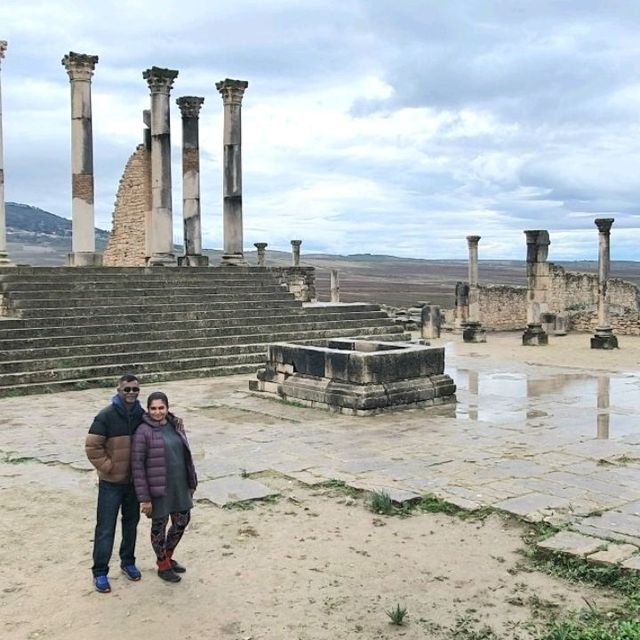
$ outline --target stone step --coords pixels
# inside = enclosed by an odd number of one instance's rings
[[[240,314],[243,310],[252,309],[259,305],[259,301],[243,300],[242,299],[233,302],[205,303],[165,303],[159,302],[155,304],[132,304],[121,308],[107,305],[64,308],[57,308],[46,310],[39,308],[28,308],[19,310],[20,316],[24,318],[41,318],[46,312],[46,317],[73,318],[80,316],[104,317],[108,315],[121,320],[125,316],[146,316],[150,314],[183,314],[187,317],[192,317],[200,312],[210,312],[226,310],[233,310]],[[293,299],[274,300],[268,300],[268,307],[282,309],[289,308],[300,308],[300,303]]]
[[[213,329],[253,325],[294,322],[329,322],[341,320],[358,319],[366,320],[376,318],[386,325],[394,324],[388,316],[374,305],[351,305],[347,307],[305,308],[297,307],[262,310],[258,311],[253,307],[249,309],[236,309],[224,311],[204,311],[184,313],[163,312],[140,315],[123,314],[116,316],[105,316],[98,318],[91,316],[81,316],[72,318],[60,317],[29,318],[0,322],[0,339],[19,339],[25,336],[34,336],[34,330],[39,338],[83,334],[81,335],[118,332],[121,336],[126,330],[125,325],[131,325],[130,329],[138,334],[150,331],[170,330],[176,327],[176,323],[180,323],[180,328],[184,330]]]
[[[24,342],[18,342],[18,347],[7,347],[4,341],[0,341],[0,371],[8,371],[18,362],[39,362],[43,364],[33,368],[56,367],[56,363],[49,363],[49,359],[74,359],[74,365],[82,357],[111,357],[117,354],[135,357],[144,352],[161,352],[165,350],[206,350],[212,353],[217,349],[227,348],[236,350],[255,344],[263,345],[271,342],[294,341],[307,341],[325,338],[346,337],[363,334],[372,335],[403,335],[401,329],[395,326],[385,327],[375,324],[368,325],[359,323],[337,323],[332,327],[324,323],[315,323],[313,330],[306,325],[298,326],[288,326],[286,332],[278,325],[265,326],[262,331],[257,330],[253,333],[239,333],[231,330],[225,335],[216,335],[216,331],[209,331],[210,336],[192,337],[191,332],[179,332],[184,335],[173,337],[152,333],[142,336],[137,340],[122,341],[123,335],[106,334],[109,340],[95,341],[96,336],[87,336],[75,337],[76,341],[65,346],[53,346],[51,339],[33,347],[24,347]],[[175,336],[176,332],[166,332]]]
[[[238,293],[218,293],[212,294],[201,292],[197,294],[187,295],[181,293],[168,293],[138,296],[134,298],[128,298],[124,296],[112,297],[103,296],[83,297],[60,296],[56,298],[18,298],[11,295],[7,296],[10,307],[21,313],[27,310],[63,310],[70,313],[86,309],[99,309],[118,313],[119,309],[126,310],[132,307],[131,300],[135,300],[136,307],[142,309],[165,308],[169,305],[184,305],[205,304],[214,305],[246,303],[265,305],[269,305],[273,302],[287,301],[296,302],[295,306],[299,306],[292,294],[282,289],[271,292],[256,291],[248,294]]]

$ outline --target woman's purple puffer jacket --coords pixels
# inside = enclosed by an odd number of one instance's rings
[[[166,489],[166,468],[164,440],[160,429],[161,425],[153,420],[145,413],[132,438],[132,456],[131,460],[133,479],[137,499],[141,502],[150,502],[152,498],[164,496]],[[194,491],[197,486],[197,477],[189,445],[186,436],[183,432],[176,430],[184,444],[189,488]]]

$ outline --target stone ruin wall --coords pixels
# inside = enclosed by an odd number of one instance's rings
[[[112,221],[112,228],[103,257],[104,266],[128,267],[145,266],[147,261],[146,234],[147,216],[151,209],[151,154],[142,143],[137,148],[128,161],[118,187]]]
[[[294,295],[295,299],[304,302],[316,301],[315,274],[315,269],[312,267],[269,267],[275,277],[281,285],[286,286],[290,293]]]
[[[527,325],[526,302],[527,291],[526,287],[522,287],[502,285],[479,285],[480,319],[484,328],[495,331],[504,331],[524,329]]]

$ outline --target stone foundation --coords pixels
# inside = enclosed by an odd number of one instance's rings
[[[444,373],[444,348],[350,339],[336,339],[312,344],[276,343],[269,346],[266,366],[258,371],[256,380],[250,381],[250,389],[274,394],[283,399],[296,401],[309,406],[320,407],[351,415],[366,415],[385,409],[419,405],[430,406],[455,402],[455,385],[453,380]]]

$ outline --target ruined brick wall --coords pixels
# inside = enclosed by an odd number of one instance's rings
[[[549,311],[553,313],[560,313],[566,310],[596,308],[598,300],[598,278],[597,274],[575,272],[566,271],[563,267],[550,263],[550,286],[548,298]],[[638,288],[633,284],[618,278],[610,278],[608,282],[608,298],[611,312],[629,309],[636,311],[640,310]]]
[[[147,216],[151,209],[151,162],[150,153],[143,145],[139,145],[128,161],[118,187],[112,221],[112,228],[103,257],[103,266],[145,266],[147,257],[146,238],[146,228]]]
[[[500,285],[479,285],[480,319],[484,329],[498,331],[519,330],[527,326],[526,305],[527,288],[523,287]]]
[[[269,267],[276,278],[281,284],[286,285],[290,293],[294,295],[295,299],[304,302],[316,301],[315,276],[315,267]]]

